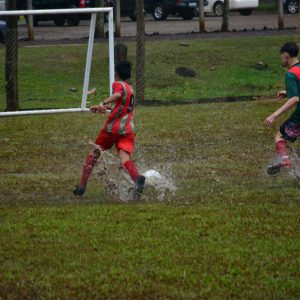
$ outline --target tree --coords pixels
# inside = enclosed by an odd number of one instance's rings
[[[278,26],[279,30],[283,30],[284,28],[284,20],[283,16],[284,14],[283,5],[283,1],[281,0],[277,0],[278,10]]]
[[[115,3],[115,35],[116,37],[120,37],[121,35],[121,19],[120,21],[121,13],[121,9],[120,0],[116,0]]]
[[[7,24],[7,36],[6,41],[5,64],[6,91],[7,111],[15,111],[19,109],[18,88],[18,32],[17,28],[18,16],[10,16],[6,18]],[[6,0],[6,10],[16,10],[16,0]]]
[[[200,33],[203,32],[205,32],[205,23],[204,6],[204,0],[198,0],[199,16],[199,29]]]
[[[136,85],[137,83],[136,92],[136,98],[140,101],[144,101],[145,85],[145,33],[144,10],[144,2],[140,0],[136,0],[136,8],[137,22],[136,45]]]
[[[28,32],[28,39],[29,41],[33,41],[34,40],[34,36],[33,21],[33,17],[32,15],[28,15],[27,17],[26,15],[26,20]],[[26,2],[26,6],[27,10],[30,10],[34,9],[32,7],[32,0],[27,0]]]
[[[117,64],[121,61],[128,60],[128,49],[126,45],[124,44],[116,44],[114,48],[114,54],[115,54],[114,58],[115,64]]]
[[[95,31],[95,38],[103,38],[105,37],[104,28],[104,14],[102,13],[98,13],[97,15]],[[103,7],[104,5],[104,0],[95,0],[95,7]]]
[[[221,31],[224,32],[228,32],[229,28],[228,18],[229,16],[229,0],[224,0],[224,6],[223,13],[222,24]]]

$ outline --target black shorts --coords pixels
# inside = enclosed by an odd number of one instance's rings
[[[299,137],[300,135],[300,120],[296,119],[293,115],[285,121],[280,127],[280,130],[279,130],[285,140],[292,142],[296,141],[297,137]]]

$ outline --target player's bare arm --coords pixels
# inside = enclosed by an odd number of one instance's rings
[[[122,96],[119,92],[115,92],[117,93],[114,93],[103,101],[103,102],[100,103],[99,106],[104,105],[108,105],[120,99]]]
[[[115,93],[114,93],[103,101],[98,105],[94,105],[90,107],[90,111],[94,113],[98,112],[102,114],[105,114],[107,110],[111,109],[111,104],[121,98],[123,96],[119,93],[117,92]]]
[[[273,124],[276,119],[281,115],[297,105],[299,101],[299,97],[292,97],[281,107],[268,117],[265,120],[265,124],[269,126]]]

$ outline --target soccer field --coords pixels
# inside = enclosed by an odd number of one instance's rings
[[[283,102],[259,101],[162,107],[138,107],[135,116],[138,129],[136,156],[140,165],[161,170],[171,176],[178,188],[175,196],[169,195],[162,201],[158,201],[146,188],[145,193],[146,200],[140,203],[120,204],[109,197],[102,182],[94,175],[83,198],[79,199],[72,196],[72,188],[79,178],[84,157],[105,120],[88,113],[8,118],[0,119],[0,183],[0,298],[9,299],[83,299],[132,298],[141,299],[166,298],[170,299],[229,298],[252,299],[297,299],[300,295],[300,283],[299,181],[290,173],[268,178],[264,170],[273,159],[273,128],[264,128],[263,119]]]

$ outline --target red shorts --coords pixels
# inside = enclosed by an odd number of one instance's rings
[[[128,153],[128,154],[132,154],[132,153],[134,149],[134,143],[135,135],[132,133],[123,135],[117,134],[107,133],[106,130],[102,130],[99,134],[97,139],[95,143],[100,146],[102,150],[106,150],[110,149],[115,145],[118,152],[122,150]]]

